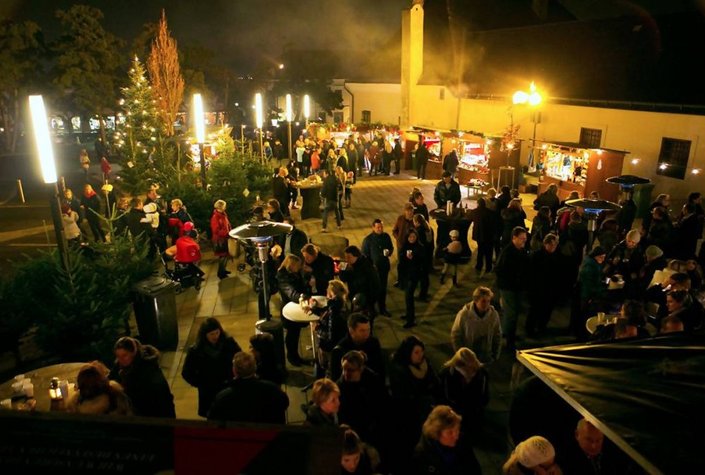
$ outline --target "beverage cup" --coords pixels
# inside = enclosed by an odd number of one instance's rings
[[[383,249],[383,254],[386,258],[387,257],[391,254],[390,253],[389,249]]]
[[[413,251],[409,249],[409,250],[406,251],[406,257],[408,258],[412,258],[413,254]]]
[[[23,386],[23,390],[27,398],[34,398],[34,385],[30,382],[28,383],[24,383]]]

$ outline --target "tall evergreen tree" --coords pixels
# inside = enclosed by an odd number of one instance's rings
[[[144,192],[149,181],[159,181],[159,175],[167,170],[161,170],[162,163],[160,159],[163,155],[163,146],[164,124],[159,114],[155,97],[144,67],[136,56],[128,73],[129,79],[129,85],[121,89],[122,97],[119,102],[122,109],[114,139],[114,144],[121,156],[123,169],[121,175],[124,191],[136,193]]]
[[[154,86],[160,113],[164,121],[166,134],[170,137],[174,135],[174,122],[183,99],[184,87],[184,81],[180,71],[178,52],[176,40],[169,34],[165,12],[163,9],[157,35],[153,43],[147,63],[151,81]]]

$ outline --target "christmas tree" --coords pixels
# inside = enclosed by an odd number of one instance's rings
[[[168,171],[162,169],[164,151],[162,142],[164,127],[159,115],[155,98],[144,67],[136,56],[129,71],[129,85],[121,89],[122,97],[120,104],[122,111],[119,117],[114,138],[114,144],[121,157],[123,170],[121,174],[121,187],[127,192],[134,194],[144,193],[151,182],[159,182],[159,176]]]

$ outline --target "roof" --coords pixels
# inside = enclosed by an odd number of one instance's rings
[[[705,392],[705,341],[702,336],[664,335],[653,338],[637,340],[623,340],[610,343],[590,345],[566,345],[518,352],[518,359],[554,391],[582,415],[595,424],[604,434],[650,473],[687,473],[702,462],[702,422],[705,418],[705,407],[702,403]]]
[[[536,24],[494,29],[471,29],[468,22],[463,23],[465,41],[460,41],[463,61],[460,74],[454,73],[449,37],[447,16],[431,9],[425,16],[424,84],[455,84],[460,79],[462,94],[466,97],[489,96],[510,96],[516,89],[526,89],[532,80],[551,96],[567,102],[571,100],[614,101],[649,103],[705,105],[705,88],[701,86],[700,71],[705,70],[705,21],[702,13],[695,11],[679,11],[658,15],[624,16],[583,21],[564,19],[549,23]]]

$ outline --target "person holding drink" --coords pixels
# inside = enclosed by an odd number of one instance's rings
[[[404,328],[408,329],[416,326],[415,319],[415,314],[414,295],[416,288],[420,281],[422,273],[425,272],[425,262],[424,249],[418,241],[418,235],[414,229],[408,231],[405,243],[400,251],[400,282],[405,292],[405,299],[406,313],[403,317],[406,321]]]

